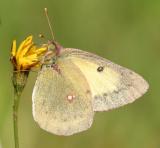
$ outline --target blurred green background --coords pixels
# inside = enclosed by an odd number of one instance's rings
[[[160,1],[156,0],[58,0],[4,0],[0,0],[0,86],[0,145],[4,148],[14,148],[12,117],[13,89],[11,82],[12,67],[9,61],[10,49],[13,38],[20,42],[28,35],[33,34],[36,43],[43,43],[38,37],[38,33],[43,33],[47,38],[51,39],[50,33],[47,24],[46,18],[44,17],[43,8],[48,7],[50,17],[57,40],[65,47],[73,47],[78,48],[92,52],[109,59],[119,64],[134,70],[143,76],[150,83],[150,89],[142,98],[131,104],[109,112],[102,112],[95,115],[93,126],[87,131],[68,137],[62,137],[50,134],[41,129],[34,121],[32,116],[31,101],[32,90],[36,77],[36,73],[31,73],[26,87],[23,93],[20,105],[19,116],[19,124],[20,148],[78,148],[128,148],[160,148]]]

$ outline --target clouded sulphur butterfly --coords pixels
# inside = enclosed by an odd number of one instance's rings
[[[141,76],[134,72],[128,69],[118,65],[108,60],[91,53],[83,51],[78,49],[68,48],[64,48],[53,39],[52,43],[56,48],[51,52],[53,53],[49,60],[48,64],[43,64],[41,69],[38,75],[34,88],[32,97],[33,103],[33,115],[35,120],[40,126],[40,127],[49,132],[59,135],[64,135],[66,136],[86,130],[92,125],[93,118],[96,111],[105,111],[119,107],[132,102],[143,95],[148,89],[148,84]]]

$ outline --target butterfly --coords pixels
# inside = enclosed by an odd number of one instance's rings
[[[35,120],[39,125],[43,129],[49,132],[59,135],[63,135],[67,136],[86,130],[91,127],[93,121],[94,113],[98,111],[107,111],[111,109],[117,108],[126,104],[131,103],[135,100],[140,97],[146,92],[148,88],[148,84],[141,76],[134,72],[128,69],[114,63],[97,55],[78,49],[68,48],[64,48],[57,43],[53,41],[55,48],[55,54],[51,56],[53,57],[48,59],[48,64],[43,64],[38,76],[34,88],[32,97],[33,103],[33,115]]]
[[[54,36],[52,41],[48,45],[48,55],[44,56],[44,61],[38,75],[33,91],[32,97],[33,107],[32,105],[34,119],[39,125],[43,129],[51,133],[58,135],[62,135],[67,136],[84,131],[91,127],[93,120],[95,112],[106,111],[131,103],[141,96],[147,91],[149,86],[147,82],[139,75],[131,70],[125,68],[95,54],[80,50],[81,49],[67,48],[63,48],[60,44],[55,41]],[[52,35],[53,36],[53,32],[49,21],[48,14],[47,18]],[[46,15],[48,9],[45,9]]]

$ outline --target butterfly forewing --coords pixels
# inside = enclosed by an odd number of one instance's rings
[[[67,48],[61,53],[62,57],[70,60],[78,67],[85,77],[90,87],[93,100],[93,107],[94,111],[106,111],[110,109],[116,108],[132,102],[136,99],[143,95],[147,90],[148,88],[148,83],[139,75],[132,71],[128,69],[113,63],[112,62],[108,60],[91,53],[85,52],[81,50],[69,48]]]
[[[52,133],[59,135],[71,135],[78,132],[83,131],[87,129],[91,126],[94,114],[92,104],[92,98],[89,86],[87,81],[80,69],[71,62],[71,60],[65,59],[62,60],[60,59],[57,64],[59,70],[56,70],[51,67],[47,68],[44,65],[37,78],[32,97],[33,101],[33,113],[34,119],[39,123],[40,127]]]

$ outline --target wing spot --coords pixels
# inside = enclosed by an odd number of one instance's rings
[[[118,94],[120,92],[118,90],[114,90],[113,93]]]
[[[130,83],[126,84],[128,87],[132,87],[132,85],[133,84]]]
[[[106,97],[109,95],[106,93],[104,93],[103,96]]]
[[[74,95],[68,95],[67,98],[67,99],[70,103],[77,97]]]
[[[94,96],[95,100],[98,100],[100,98],[96,95]]]
[[[86,90],[86,94],[90,94],[91,93],[90,90]]]
[[[103,66],[99,66],[97,69],[98,72],[102,72],[104,69],[104,67]]]

